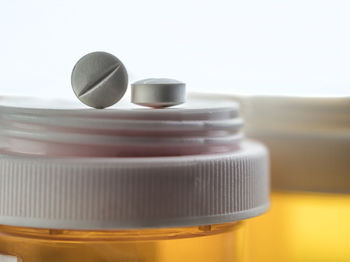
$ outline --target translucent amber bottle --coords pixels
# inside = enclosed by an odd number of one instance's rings
[[[267,153],[263,145],[244,139],[241,130],[242,120],[238,115],[238,108],[235,103],[212,105],[205,100],[193,101],[182,107],[159,110],[123,107],[105,110],[82,109],[74,104],[25,98],[0,98],[0,262],[53,262],[57,261],[114,262],[119,261],[166,262],[179,261],[226,262],[245,261],[245,254],[250,251],[245,244],[245,219],[265,213],[269,205],[269,187]]]
[[[270,152],[272,181],[271,210],[257,219],[250,221],[248,227],[248,247],[255,251],[249,255],[252,261],[271,262],[343,262],[350,261],[350,127],[350,97],[317,97],[241,96],[235,98],[240,101],[248,137],[252,137],[263,142],[268,146]]]

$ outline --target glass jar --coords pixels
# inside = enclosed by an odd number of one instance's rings
[[[245,139],[241,131],[242,121],[238,114],[237,103],[217,104],[202,99],[192,100],[185,106],[158,110],[122,105],[117,108],[102,110],[85,109],[73,103],[23,98],[1,97],[0,105],[0,262],[20,261],[24,262],[83,261],[150,261],[154,262],[186,261],[225,262],[244,261],[247,251],[245,244],[245,219],[265,213],[269,206],[269,185],[267,151],[261,144]]]

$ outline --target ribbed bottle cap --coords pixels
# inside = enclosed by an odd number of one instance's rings
[[[25,98],[0,97],[0,224],[32,227],[74,229],[108,229],[186,226],[219,223],[239,220],[255,216],[266,211],[269,204],[268,194],[269,186],[267,153],[263,145],[244,139],[241,129],[242,120],[239,116],[237,104],[232,102],[218,106],[206,100],[194,99],[183,106],[170,109],[146,109],[128,105],[104,110],[84,109],[77,105],[62,101],[49,101]]]

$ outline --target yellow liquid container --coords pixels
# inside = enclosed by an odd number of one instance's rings
[[[98,110],[83,109],[74,103],[3,97],[0,100],[0,262],[77,262],[183,262],[187,261],[216,262],[246,262],[251,251],[246,244],[248,218],[252,219],[266,212],[269,207],[269,179],[267,151],[263,145],[245,139],[241,130],[242,123],[236,103],[219,104],[199,99],[179,108],[157,110],[118,105],[118,109]]]
[[[250,233],[250,240],[248,245],[255,251],[250,255],[251,261],[318,261],[322,262],[337,261],[345,262],[350,260],[350,243],[349,239],[350,231],[350,196],[345,194],[334,194],[312,193],[299,192],[295,193],[281,192],[273,192],[271,196],[272,204],[269,213],[249,222],[248,229]]]
[[[248,247],[255,251],[249,254],[250,261],[273,262],[343,262],[350,261],[350,98],[332,97],[334,98],[247,96],[234,97],[240,101],[246,128],[247,135],[263,142],[268,146],[270,152],[272,184],[271,205],[269,212],[254,220],[249,220],[248,231]]]

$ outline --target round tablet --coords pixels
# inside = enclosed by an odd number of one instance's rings
[[[114,104],[120,100],[126,92],[128,81],[128,77],[126,69],[120,60],[111,54],[104,52],[94,52],[86,55],[78,61],[72,71],[71,80],[72,87],[75,94],[81,102],[91,107],[102,109],[108,107]]]
[[[164,78],[151,78],[142,80],[136,82],[131,85],[131,101],[136,104],[146,106],[157,108],[166,107],[177,105],[185,102],[186,87],[185,83],[181,82],[177,80]]]

